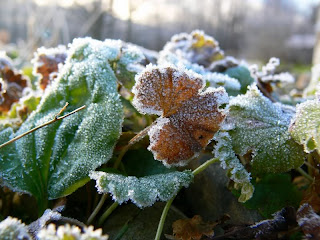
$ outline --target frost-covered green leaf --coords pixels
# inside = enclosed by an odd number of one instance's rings
[[[222,168],[227,169],[229,178],[235,182],[235,187],[240,190],[239,202],[245,202],[252,197],[253,191],[254,193],[254,188],[250,181],[251,179],[250,173],[248,173],[237,157],[232,149],[232,141],[229,134],[226,132],[218,132],[213,139],[217,141],[214,152],[215,156],[219,158],[221,163]]]
[[[102,229],[100,229],[94,230],[93,226],[86,227],[81,230],[79,227],[75,226],[71,226],[67,224],[66,225],[57,227],[53,224],[49,224],[47,227],[42,229],[37,235],[37,239],[40,240],[108,240],[108,235],[103,235],[102,233]]]
[[[251,77],[250,72],[245,66],[241,65],[240,66],[232,67],[233,68],[229,68],[223,73],[234,79],[237,79],[239,82],[241,86],[240,90],[238,92],[234,92],[230,89],[228,92],[230,95],[235,96],[241,93],[241,94],[245,94],[247,91],[248,86],[252,84],[254,81],[255,80]]]
[[[297,111],[296,115],[291,124],[289,130],[292,136],[296,141],[304,146],[304,150],[308,153],[313,152],[316,148],[319,153],[320,147],[320,102],[318,98],[313,100],[309,100],[305,102],[298,105],[297,107]]]
[[[288,131],[289,124],[294,114],[294,110],[287,106],[273,103],[261,94],[257,87],[253,85],[245,95],[240,95],[230,100],[229,110],[229,114],[224,124],[221,128],[224,131],[228,131],[232,141],[232,149],[235,154],[242,156],[249,153],[251,157],[252,174],[260,174],[270,172],[285,172],[303,165],[305,155],[302,147],[293,140]],[[226,148],[225,151],[232,151]]]
[[[125,176],[118,174],[114,174],[102,172],[93,172],[90,174],[90,178],[96,180],[96,187],[100,193],[111,193],[115,201],[121,204],[130,200],[139,207],[145,207],[153,205],[158,200],[163,201],[167,201],[176,195],[181,187],[187,187],[193,179],[192,171],[186,170],[182,172],[177,171],[168,173],[154,175],[138,178],[134,176]]]
[[[5,147],[0,150],[0,170],[3,183],[16,191],[29,193],[35,196],[41,204],[48,198],[53,199],[68,195],[87,182],[89,172],[93,170],[110,159],[115,144],[120,134],[123,116],[122,105],[117,90],[116,77],[108,62],[116,60],[121,50],[116,41],[107,40],[103,42],[87,38],[83,39],[75,39],[67,53],[68,57],[57,78],[50,87],[46,89],[40,103],[37,108],[28,118],[15,134],[10,128],[3,130],[0,134],[0,144],[54,118],[67,101],[70,105],[63,114],[73,111],[80,106],[87,105],[85,109],[62,120],[34,132]]]
[[[115,73],[117,78],[126,88],[131,89],[133,86],[135,82],[135,75],[141,71],[143,70],[143,66],[139,63],[146,58],[145,57],[138,47],[134,46],[135,45],[126,44],[118,39],[117,43],[119,47],[120,51],[120,52],[117,58],[111,64],[111,66]]]
[[[1,222],[0,223],[0,239],[3,240],[27,240],[32,239],[30,235],[28,233],[26,225],[24,224],[19,220],[15,218],[9,217],[6,218],[6,219]]]

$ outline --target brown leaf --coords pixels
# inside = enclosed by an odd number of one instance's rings
[[[209,67],[211,63],[220,59],[224,58],[224,52],[220,49],[219,44],[215,39],[210,36],[206,35],[203,31],[196,30],[188,34],[184,33],[173,36],[170,42],[164,47],[164,51],[169,51],[184,59],[186,59],[192,63],[196,63],[205,67]]]
[[[314,180],[307,190],[304,192],[302,202],[301,200],[301,204],[307,203],[311,205],[315,212],[320,212],[320,175],[318,174],[316,174]]]
[[[210,237],[214,236],[214,232],[213,229],[218,223],[215,222],[211,223],[207,223],[202,220],[201,216],[197,215],[196,215],[191,219],[182,219],[175,221],[172,225],[173,229],[173,233],[174,239],[179,240],[200,240],[202,236],[205,236]]]
[[[66,50],[64,46],[59,46],[61,47],[48,49],[42,48],[38,49],[37,53],[35,54],[35,58],[32,60],[34,64],[34,73],[38,75],[40,77],[39,81],[39,85],[42,90],[43,90],[57,77],[58,69],[59,64],[64,64],[65,61],[67,57]]]
[[[297,221],[299,225],[304,233],[307,239],[320,239],[320,216],[315,213],[313,209],[309,204],[305,203],[298,209],[297,214]]]
[[[0,81],[0,89],[2,98],[0,104],[0,112],[8,112],[10,109],[12,104],[19,101],[19,100],[22,96],[22,93],[24,89],[25,88],[29,85],[29,81],[28,78],[19,73],[12,69],[12,65],[5,59],[0,59],[0,77],[3,81]]]
[[[209,87],[206,91],[202,91],[204,87],[204,82],[200,76],[190,72],[185,72],[172,67],[166,67],[162,68],[154,67],[148,67],[136,78],[136,84],[133,89],[134,97],[133,104],[139,111],[143,113],[160,115],[155,125],[149,130],[150,142],[149,150],[153,152],[155,158],[162,161],[167,165],[185,165],[187,161],[200,152],[210,141],[224,119],[226,114],[219,108],[228,102],[228,96],[223,88],[214,89]]]

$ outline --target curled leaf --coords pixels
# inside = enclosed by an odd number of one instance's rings
[[[228,96],[223,88],[214,89],[209,88],[202,92],[205,84],[201,76],[189,71],[185,71],[171,67],[159,67],[148,66],[141,74],[137,76],[136,83],[133,89],[134,96],[133,103],[136,108],[141,112],[147,114],[155,114],[160,115],[155,124],[151,128],[148,133],[150,137],[150,145],[148,149],[153,152],[155,159],[160,160],[166,165],[185,165],[187,161],[199,153],[209,142],[220,127],[220,123],[225,119],[225,112],[221,109],[228,101]]]
[[[136,205],[141,208],[153,205],[157,200],[164,201],[168,201],[177,194],[181,187],[187,187],[193,179],[192,171],[186,170],[182,172],[172,172],[147,176],[138,178],[133,176],[124,176],[119,174],[115,174],[102,172],[93,172],[90,174],[90,178],[96,180],[96,187],[100,193],[111,193],[115,201],[121,204],[130,200]]]
[[[64,64],[67,57],[66,50],[67,52],[66,47],[61,45],[56,48],[53,48],[47,49],[43,47],[38,49],[33,60],[32,61],[34,65],[34,70],[33,68],[34,75],[38,75],[40,77],[39,82],[39,87],[43,90],[57,77],[58,69],[59,64]]]

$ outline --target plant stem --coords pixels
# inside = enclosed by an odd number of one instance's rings
[[[100,226],[101,226],[107,217],[117,208],[119,204],[116,202],[114,202],[104,213],[99,219],[98,224]]]
[[[101,197],[99,202],[94,210],[89,217],[87,221],[87,225],[90,225],[91,224],[93,220],[96,216],[102,207],[104,203],[107,198],[108,195],[107,194],[103,194],[102,197]]]
[[[32,129],[10,140],[0,145],[0,149],[8,145],[25,136],[39,129],[51,124],[55,122],[63,119],[85,108],[86,107],[85,105],[63,116],[59,117],[58,116],[65,110],[68,105],[68,103],[66,103],[64,107],[60,110],[58,114],[56,114],[54,118],[51,120]]]
[[[120,153],[113,166],[113,168],[118,168],[120,164],[122,159],[125,154],[129,149],[132,145],[139,141],[146,136],[149,130],[156,122],[153,122],[152,124],[142,130],[128,142],[128,144],[124,147],[123,148]]]
[[[210,165],[219,161],[219,158],[214,158],[212,159],[211,159],[205,162],[197,168],[192,172],[194,176],[195,176],[203,171]]]
[[[155,240],[160,240],[166,217],[174,199],[175,199],[175,196],[174,196],[167,202],[163,210],[160,220],[155,238]],[[195,177],[197,175],[206,169],[209,166],[214,163],[219,161],[219,158],[214,158],[207,161],[201,165],[192,172]]]
[[[314,180],[313,178],[300,167],[295,169],[303,176],[311,182],[315,181]]]
[[[170,199],[166,204],[164,208],[161,216],[160,221],[158,225],[157,234],[156,232],[155,240],[160,240],[160,239],[163,229],[166,218],[167,215],[170,208],[175,197],[174,197]]]

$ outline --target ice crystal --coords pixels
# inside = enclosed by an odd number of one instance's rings
[[[108,235],[102,235],[102,229],[100,229],[94,230],[93,226],[86,227],[81,230],[79,227],[75,226],[71,226],[67,224],[66,225],[57,227],[53,224],[49,224],[47,227],[42,229],[37,235],[37,239],[40,240],[64,240],[68,239],[77,240],[108,240]]]
[[[225,148],[226,151],[234,151],[234,153],[241,156],[250,153],[251,157],[252,173],[259,174],[269,172],[286,172],[293,168],[297,168],[303,164],[305,155],[301,146],[294,141],[288,131],[290,121],[294,114],[294,110],[290,107],[279,104],[275,104],[261,94],[257,87],[253,85],[245,95],[240,95],[230,100],[229,109],[229,114],[221,129],[228,132],[232,141],[232,149]]]
[[[70,105],[63,114],[68,113],[81,106],[86,105],[86,109],[71,116],[26,136],[10,145],[0,150],[0,165],[1,177],[4,184],[18,191],[31,193],[40,201],[47,198],[52,199],[64,196],[69,194],[88,181],[88,173],[107,161],[111,157],[114,146],[120,134],[123,117],[122,106],[117,90],[116,77],[108,62],[116,60],[119,52],[118,45],[113,41],[99,41],[86,38],[84,39],[75,39],[68,49],[66,62],[60,70],[57,78],[46,90],[37,108],[22,125],[20,129],[15,134],[9,128],[1,132],[0,137],[2,143],[29,130],[34,127],[54,118],[67,101]]]
[[[303,145],[306,152],[309,153],[316,149],[319,153],[320,151],[320,99],[315,99],[313,100],[309,100],[305,102],[298,105],[297,110],[296,116],[292,120],[289,130],[292,136],[298,143]]]
[[[193,72],[171,67],[160,67],[148,66],[141,74],[137,76],[136,84],[133,89],[134,96],[133,103],[136,108],[141,112],[147,114],[155,114],[160,115],[155,125],[151,127],[148,133],[150,137],[150,145],[148,149],[153,152],[155,159],[163,161],[164,164],[169,166],[176,165],[186,165],[187,161],[197,155],[209,142],[219,127],[225,116],[222,106],[228,102],[228,96],[223,88],[214,89],[209,88],[202,92],[205,84],[200,75]]]
[[[28,233],[26,225],[24,224],[19,220],[15,218],[13,218],[9,216],[4,220],[1,222],[0,223],[0,239],[5,240],[30,240],[32,239],[30,235]]]
[[[193,175],[190,170],[179,172],[178,171],[161,174],[152,175],[138,178],[134,176],[124,176],[119,174],[115,174],[102,172],[92,172],[90,175],[91,179],[96,180],[96,187],[100,193],[111,193],[115,201],[121,204],[130,200],[136,205],[141,208],[151,206],[157,201],[167,201],[176,195],[181,187],[187,187],[193,179]]]

